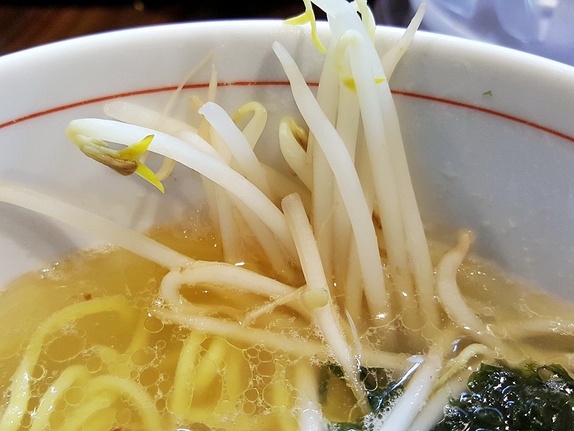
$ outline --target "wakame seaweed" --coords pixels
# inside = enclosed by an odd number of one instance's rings
[[[512,368],[501,364],[491,365],[482,364],[479,370],[471,375],[468,382],[468,391],[461,394],[458,399],[452,399],[446,408],[443,418],[432,431],[571,431],[574,427],[574,380],[561,365],[545,365],[527,364],[521,367]]]
[[[361,379],[365,385],[367,397],[373,415],[377,415],[392,407],[395,401],[403,393],[403,385],[390,379],[389,375],[389,371],[381,368],[369,368],[361,367]],[[330,379],[334,378],[339,379],[344,378],[341,368],[334,364],[327,364],[322,368],[320,390],[320,401],[325,404],[327,398]],[[359,431],[364,429],[363,419],[355,423],[347,422],[337,422],[329,424],[329,431]]]

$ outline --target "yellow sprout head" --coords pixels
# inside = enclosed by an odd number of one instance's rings
[[[139,159],[147,150],[153,139],[153,135],[148,135],[140,141],[121,150],[115,150],[109,147],[108,143],[80,134],[68,134],[69,137],[80,150],[87,156],[109,167],[120,174],[125,176],[135,174],[140,176],[152,184],[163,193],[164,187],[157,177],[155,173],[142,162]]]
[[[320,52],[325,53],[326,50],[319,39],[317,33],[316,25],[316,21],[311,1],[309,0],[303,0],[305,7],[305,12],[300,15],[286,20],[285,22],[289,24],[300,25],[308,23],[311,25],[312,39],[314,43]]]

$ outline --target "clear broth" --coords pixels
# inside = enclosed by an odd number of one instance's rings
[[[53,332],[44,341],[43,348],[31,378],[31,396],[21,429],[29,429],[43,396],[66,368],[76,365],[84,366],[92,377],[107,374],[138,383],[151,401],[161,421],[161,430],[190,429],[197,431],[212,429],[239,430],[297,430],[296,409],[297,391],[292,381],[299,360],[279,351],[269,351],[259,346],[249,346],[216,337],[195,334],[177,325],[163,323],[150,313],[150,305],[157,301],[158,285],[167,270],[131,253],[113,248],[78,253],[40,271],[27,274],[15,281],[0,294],[0,327],[4,329],[0,345],[0,384],[3,406],[8,403],[10,381],[34,332],[50,315],[67,306],[108,296],[125,297],[131,314],[127,319],[110,312],[84,317]],[[545,294],[508,280],[495,267],[473,259],[467,259],[467,263],[459,271],[461,289],[468,303],[493,327],[510,327],[503,322],[525,322],[543,318],[562,323],[574,321],[574,308]],[[215,236],[201,221],[189,224],[159,228],[150,233],[155,239],[195,259],[222,260],[221,248]],[[136,431],[149,429],[143,409],[127,397],[110,395],[109,408],[100,411],[78,429],[110,431]],[[532,336],[519,343],[525,358],[547,363],[560,363],[571,371],[574,367],[568,353],[574,351],[572,329],[561,330],[558,324],[554,335]],[[210,364],[204,381],[194,376],[194,387],[184,387],[188,400],[175,407],[172,402],[177,365],[186,339],[198,336],[195,366]],[[72,384],[59,398],[49,417],[50,430],[65,429],[81,406],[90,400],[81,385]],[[351,392],[341,383],[338,390],[331,391],[323,413],[332,421],[350,421],[358,415]],[[267,322],[263,325],[283,326],[285,332],[305,333],[295,314],[287,309],[281,311],[281,322]],[[207,288],[193,291],[190,297],[195,303],[237,300],[211,295]],[[243,294],[241,308],[258,299]],[[264,268],[247,261],[247,265],[265,273]],[[371,331],[369,345],[376,346],[380,340],[373,340]],[[224,352],[222,356],[212,356],[217,349]],[[434,247],[435,257],[444,248]],[[404,354],[422,353],[408,350]]]

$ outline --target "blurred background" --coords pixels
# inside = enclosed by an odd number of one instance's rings
[[[404,0],[379,0],[375,5],[379,22],[404,25],[406,20],[424,1],[429,5],[421,28],[431,31],[496,44],[531,53],[569,64],[574,66],[574,0],[406,0],[410,4],[405,6]]]
[[[303,11],[303,0],[256,0],[223,2],[215,0],[185,0],[181,1],[161,0],[135,0],[131,1],[93,0],[78,1],[64,0],[50,2],[48,7],[45,2],[35,2],[14,0],[10,1],[0,0],[0,55],[17,51],[42,44],[84,35],[119,29],[141,26],[202,20],[256,18],[284,18],[299,14]]]
[[[0,0],[0,55],[55,41],[83,35],[130,27],[202,20],[258,18],[287,18],[301,13],[304,9],[302,0],[256,0],[223,2],[215,0],[190,0],[184,1],[156,0],[98,1],[90,0],[80,1],[63,0],[52,2],[47,6],[42,2],[10,1]],[[532,53],[565,63],[574,65],[574,0],[424,0],[428,5],[422,28],[424,30],[492,43]],[[370,0],[370,4],[379,24],[405,27],[423,0]]]

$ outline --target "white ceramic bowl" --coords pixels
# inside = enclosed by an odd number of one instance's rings
[[[475,252],[493,260],[511,272],[564,297],[574,300],[574,69],[558,63],[498,47],[420,32],[391,80],[400,117],[411,170],[423,218],[430,232],[452,242],[459,227],[476,231]],[[124,178],[84,157],[66,138],[63,131],[70,120],[88,116],[103,116],[102,104],[115,98],[162,106],[187,72],[210,52],[220,75],[219,103],[232,109],[251,99],[261,100],[272,114],[268,135],[271,141],[273,126],[284,112],[294,112],[285,76],[270,46],[278,39],[290,50],[310,83],[318,81],[321,59],[305,28],[286,25],[278,21],[206,22],[135,29],[75,39],[0,57],[0,181],[16,182],[76,204],[139,230],[179,217],[202,196],[194,193],[187,180],[197,182],[196,176],[181,168],[167,181],[165,197],[139,178]],[[9,205],[0,205],[0,284],[29,269],[40,267],[73,249],[95,244],[94,240],[56,222]],[[402,30],[380,28],[377,37],[381,51],[400,36]],[[194,87],[203,87],[208,81],[210,68],[205,68],[190,80]],[[258,149],[266,160],[278,160],[278,150],[272,146]],[[320,26],[321,37],[326,37],[326,26]]]

